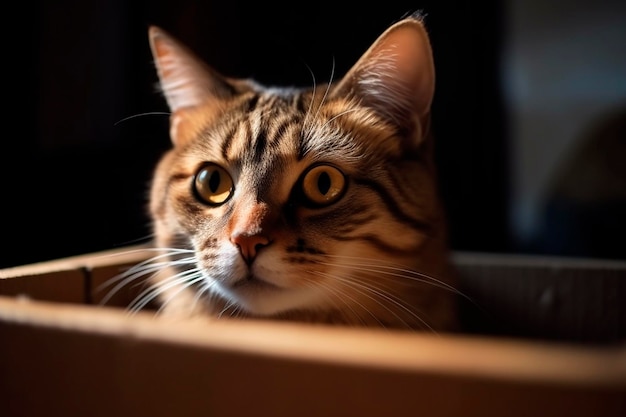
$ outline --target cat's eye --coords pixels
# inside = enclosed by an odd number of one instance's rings
[[[327,205],[335,202],[342,197],[346,187],[346,179],[343,173],[338,169],[329,165],[316,165],[309,170],[302,179],[302,191],[304,195],[309,201],[315,205]]]
[[[194,184],[194,189],[196,194],[204,203],[215,206],[225,203],[231,196],[234,190],[233,180],[227,171],[218,165],[211,163],[203,166],[198,172],[195,177]]]

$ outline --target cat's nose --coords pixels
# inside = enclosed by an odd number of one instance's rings
[[[271,241],[270,236],[276,217],[275,211],[270,210],[269,206],[266,202],[258,201],[245,202],[235,209],[235,213],[231,218],[229,223],[230,237],[230,241],[239,248],[240,253],[248,265],[252,263],[256,257],[260,249],[268,245]]]
[[[258,252],[262,247],[267,246],[270,242],[269,238],[260,234],[247,235],[243,233],[231,235],[231,242],[237,246],[242,256],[248,265],[254,261]]]

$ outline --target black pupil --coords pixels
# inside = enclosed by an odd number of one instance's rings
[[[220,179],[220,174],[218,170],[214,170],[210,175],[209,182],[208,184],[211,191],[211,192],[215,193],[217,190],[219,186],[221,178]]]
[[[331,185],[331,181],[330,177],[327,172],[323,172],[319,175],[318,180],[318,188],[321,193],[321,194],[325,195],[327,194],[329,190]]]

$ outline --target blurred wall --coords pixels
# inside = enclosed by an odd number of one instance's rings
[[[586,3],[579,0],[543,3],[538,1],[388,1],[373,7],[338,8],[336,3],[319,1],[303,10],[300,4],[189,1],[95,1],[63,0],[33,4],[17,3],[10,17],[14,23],[4,52],[9,61],[5,99],[10,108],[4,119],[7,127],[0,156],[2,249],[0,267],[119,247],[151,238],[145,209],[148,183],[156,160],[169,144],[167,107],[155,87],[157,81],[147,41],[147,26],[155,23],[180,38],[217,69],[227,75],[253,77],[270,84],[310,85],[310,67],[319,83],[328,80],[334,63],[336,76],[345,72],[386,27],[409,11],[424,10],[434,52],[438,79],[432,113],[442,191],[451,225],[451,240],[455,250],[501,252],[574,253],[578,256],[618,257],[615,253],[596,247],[567,251],[553,237],[576,231],[576,220],[565,222],[562,213],[573,213],[567,201],[550,202],[557,171],[572,179],[566,168],[556,170],[593,124],[624,98],[624,7],[617,1]],[[613,204],[599,216],[616,226]]]
[[[557,0],[548,2],[537,0],[509,0],[506,13],[506,40],[503,50],[503,84],[509,119],[508,129],[511,181],[510,227],[519,250],[577,256],[626,258],[626,244],[622,241],[626,233],[626,129],[626,2],[615,0],[586,1],[578,0]]]
[[[0,162],[3,189],[2,210],[3,249],[0,253],[0,266],[10,266],[127,245],[151,238],[145,208],[147,187],[156,159],[169,145],[165,102],[155,89],[156,79],[147,39],[147,25],[156,24],[176,35],[216,68],[227,75],[253,77],[270,84],[311,85],[310,67],[319,83],[327,81],[334,65],[336,76],[343,74],[387,27],[407,13],[421,9],[426,12],[438,73],[434,123],[443,191],[451,219],[454,248],[505,251],[508,247],[506,224],[506,140],[503,136],[504,119],[497,65],[502,21],[500,2],[438,1],[390,1],[371,7],[338,8],[336,3],[319,1],[303,9],[300,4],[279,2],[135,1],[112,0],[91,2],[60,0],[55,2],[19,3],[12,12],[13,25],[8,50],[11,89],[7,122],[11,127]]]

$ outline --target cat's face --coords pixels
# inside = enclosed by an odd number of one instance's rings
[[[388,29],[344,78],[335,84],[318,85],[309,90],[264,87],[250,80],[234,80],[221,77],[161,29],[151,27],[150,38],[162,88],[172,112],[171,131],[173,146],[156,167],[150,198],[156,245],[162,249],[165,267],[151,277],[154,290],[149,296],[158,296],[166,313],[289,318],[312,321],[419,328],[445,328],[450,318],[452,292],[449,285],[444,221],[438,201],[430,138],[426,135],[435,80],[428,39],[419,19],[407,18]]]

